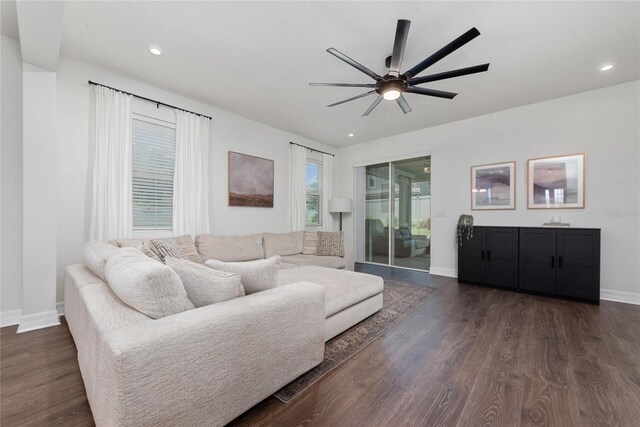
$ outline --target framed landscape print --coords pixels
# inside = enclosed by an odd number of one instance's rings
[[[532,159],[528,160],[527,184],[528,204],[528,209],[584,208],[585,182],[585,154],[580,154]]]
[[[515,162],[506,162],[501,163],[473,166],[471,168],[471,210],[504,210],[515,209]]]
[[[229,206],[262,207],[273,207],[274,193],[274,161],[271,160],[230,151],[228,168],[229,174]]]

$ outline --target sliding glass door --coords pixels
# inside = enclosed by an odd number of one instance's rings
[[[430,266],[430,244],[431,238],[430,203],[431,171],[430,156],[367,166],[365,171],[366,179],[365,202],[365,262],[376,263],[422,270],[428,270]]]

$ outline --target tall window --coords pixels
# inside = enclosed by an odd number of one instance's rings
[[[322,162],[319,160],[311,159],[307,159],[306,168],[306,225],[322,225],[322,193],[323,189],[322,182]]]
[[[172,225],[173,184],[176,134],[175,129],[171,124],[138,116],[134,116],[132,127],[132,196],[133,226],[134,230],[172,230]]]

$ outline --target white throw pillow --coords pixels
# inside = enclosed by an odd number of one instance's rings
[[[118,247],[104,241],[88,241],[83,247],[83,262],[89,269],[103,280],[106,280],[105,273],[105,266],[107,261],[110,256],[118,253],[121,251]]]
[[[302,254],[307,255],[317,255],[318,249],[317,251],[318,245],[318,232],[306,232],[305,230],[303,238],[303,247]]]
[[[230,273],[213,269],[197,263],[182,259],[167,257],[165,260],[165,264],[173,269],[179,276],[191,302],[197,307],[200,307],[228,300],[245,295],[245,292],[241,282],[241,275],[236,273]]]
[[[138,250],[133,248],[125,248],[108,258],[105,268],[106,279],[113,292],[125,303],[142,313],[154,319],[160,318],[195,308],[193,304],[189,299],[186,291],[177,273],[169,267],[148,257]]]
[[[274,256],[266,259],[242,262],[224,262],[210,259],[205,262],[205,266],[218,270],[227,272],[240,273],[242,284],[245,290],[246,294],[250,294],[278,287],[278,273],[281,260],[281,256]]]

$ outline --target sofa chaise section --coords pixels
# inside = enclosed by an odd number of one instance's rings
[[[325,337],[324,287],[310,283],[296,283],[153,320],[126,305],[112,292],[107,284],[82,265],[71,265],[65,269],[65,311],[68,324],[78,350],[78,361],[95,421],[97,426],[216,426],[225,424],[322,361]]]
[[[377,276],[352,271],[331,269],[315,266],[303,266],[279,271],[278,284],[284,286],[294,284],[303,280],[321,285],[325,291],[325,342],[353,326],[382,309],[383,305],[383,295],[384,283],[383,279]]]

